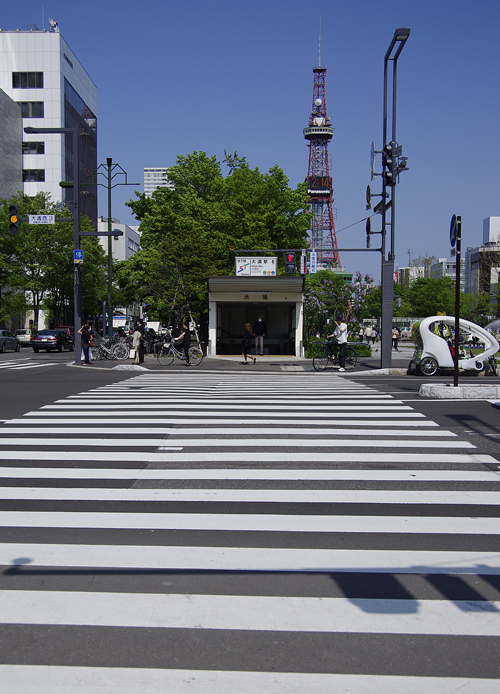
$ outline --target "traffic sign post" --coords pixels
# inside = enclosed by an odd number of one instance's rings
[[[458,368],[459,354],[459,340],[460,296],[461,255],[461,216],[453,215],[450,228],[450,239],[452,246],[456,246],[455,301],[455,338],[454,343],[455,347],[454,364],[454,386],[458,387],[459,372]]]
[[[74,249],[74,264],[77,265],[82,265],[83,263],[83,250],[81,249]]]

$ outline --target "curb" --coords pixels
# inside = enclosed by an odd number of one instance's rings
[[[419,396],[424,398],[445,399],[496,400],[500,397],[500,386],[490,385],[492,386],[453,386],[445,384],[421,384],[419,391]]]

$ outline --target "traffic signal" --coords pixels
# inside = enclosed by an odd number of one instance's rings
[[[396,185],[397,167],[397,163],[395,155],[393,143],[390,143],[384,146],[383,152],[384,174],[385,186],[392,186]]]
[[[366,221],[366,248],[370,248],[371,246],[371,237],[370,239],[371,231],[371,219],[369,216]]]
[[[285,274],[296,274],[296,253],[292,251],[287,251],[285,254]]]
[[[17,205],[9,205],[9,231],[15,234],[19,232],[19,213]]]

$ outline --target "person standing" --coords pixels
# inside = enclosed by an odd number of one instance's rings
[[[392,331],[392,338],[393,348],[395,351],[399,351],[398,347],[398,343],[400,338],[400,334],[398,328],[395,326],[393,326]]]
[[[183,331],[178,339],[181,340],[186,361],[186,366],[191,366],[190,361],[189,351],[191,340],[191,336],[189,328],[184,322],[183,325]]]
[[[90,365],[90,345],[92,341],[93,337],[90,328],[90,324],[86,323],[77,331],[82,337],[82,347],[84,358],[83,365]]]
[[[141,340],[142,336],[138,329],[137,325],[133,334],[132,345],[135,352],[134,364],[140,364],[139,357],[139,352],[141,344]]]
[[[251,343],[253,335],[252,328],[250,323],[245,323],[245,327],[244,332],[242,338],[242,353],[245,361],[241,364],[249,364],[248,360],[249,352],[251,347]],[[256,358],[250,355],[250,358],[253,359],[253,363],[256,364]]]
[[[136,326],[136,330],[140,333],[141,337],[138,351],[139,359],[139,364],[144,363],[144,339],[145,331],[144,322],[140,318]]]
[[[255,351],[256,355],[264,356],[263,348],[263,339],[267,332],[265,323],[263,321],[261,316],[258,316],[258,320],[256,322],[253,327],[253,332],[255,336]]]
[[[339,360],[340,366],[339,371],[344,373],[345,369],[345,356],[347,341],[347,325],[343,321],[343,317],[339,314],[336,319],[336,327],[332,335],[327,336],[328,339],[335,337],[339,345]]]
[[[377,339],[378,333],[378,329],[376,325],[372,330],[372,344],[374,345]]]

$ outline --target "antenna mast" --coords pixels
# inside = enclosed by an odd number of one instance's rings
[[[307,177],[309,201],[313,214],[310,233],[312,249],[318,252],[318,264],[334,267],[341,269],[340,257],[338,251],[333,210],[333,195],[332,180],[329,169],[328,141],[333,137],[334,130],[327,115],[326,107],[325,92],[326,67],[321,67],[321,14],[320,17],[318,66],[313,69],[314,80],[313,91],[313,104],[308,126],[303,131],[305,139],[309,141],[309,164]]]

